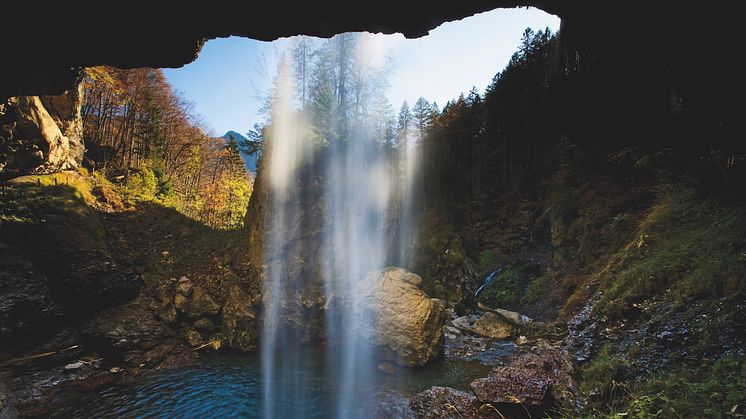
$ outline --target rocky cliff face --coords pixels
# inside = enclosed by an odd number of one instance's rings
[[[25,174],[38,173],[49,173],[61,170],[78,168],[82,161],[84,152],[81,111],[82,99],[82,84],[60,96],[21,96],[9,98],[4,104],[0,104],[0,177],[7,178]]]

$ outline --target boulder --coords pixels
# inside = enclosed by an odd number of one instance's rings
[[[451,321],[451,325],[456,328],[462,331],[469,332],[473,333],[473,326],[476,321],[480,319],[478,315],[469,315],[467,316],[462,316],[455,318]]]
[[[174,302],[173,304],[178,311],[185,313],[189,308],[189,298],[183,294],[177,293],[174,297]]]
[[[488,403],[505,410],[505,413],[527,411],[534,417],[542,417],[546,410],[553,405],[558,405],[561,409],[572,411],[575,407],[577,392],[573,379],[573,367],[569,354],[561,351],[552,351],[539,354],[530,354],[514,358],[506,365],[497,369],[489,377],[477,379],[471,383],[471,388],[479,401],[483,403]]]
[[[11,176],[33,173],[46,173],[79,167],[83,159],[84,149],[82,137],[82,121],[80,111],[82,96],[80,86],[63,95],[42,97],[32,96],[22,96],[10,98],[0,111],[0,170]]]
[[[521,404],[529,408],[543,407],[547,402],[550,383],[546,377],[534,375],[532,371],[522,371],[511,369],[503,370],[492,376],[478,379],[471,383],[472,390],[479,400],[484,403],[497,404]]]
[[[156,316],[163,321],[168,324],[174,323],[177,319],[177,313],[175,308],[173,304],[169,302],[165,302],[161,307],[156,310]]]
[[[517,327],[531,327],[534,323],[532,319],[526,316],[519,313],[498,308],[492,310],[501,316],[510,323]]]
[[[193,289],[191,298],[188,307],[186,311],[189,317],[193,318],[197,318],[205,316],[215,315],[219,312],[220,307],[207,292],[204,288],[197,286],[193,288]]]
[[[446,387],[435,386],[418,394],[410,400],[409,404],[410,408],[418,418],[435,418],[454,419],[484,417],[488,418],[493,417],[499,417],[497,413],[489,409],[484,409],[480,410],[481,404],[472,394]]]
[[[381,351],[384,358],[399,365],[414,367],[421,366],[438,357],[443,351],[443,326],[445,303],[441,300],[428,297],[418,286],[423,282],[421,277],[402,268],[393,268],[370,272],[365,279],[357,284],[355,291],[360,300],[355,309],[355,314],[363,326],[358,331],[362,337],[368,339]]]
[[[258,335],[258,326],[251,296],[236,285],[229,287],[226,301],[222,311],[222,335],[226,344],[235,349],[246,351],[255,349]]]
[[[494,339],[506,339],[510,337],[515,333],[515,329],[513,325],[505,321],[497,315],[490,312],[486,312],[473,324],[472,329],[473,332],[482,336]]]
[[[175,287],[175,292],[182,295],[187,296],[191,295],[193,285],[190,279],[186,276],[182,276],[178,281]]]

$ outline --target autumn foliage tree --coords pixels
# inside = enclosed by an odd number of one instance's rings
[[[252,180],[243,165],[235,140],[216,139],[206,134],[190,103],[175,93],[159,69],[144,68],[124,70],[108,67],[94,67],[86,70],[84,103],[82,109],[84,136],[87,148],[86,159],[88,165],[103,172],[110,179],[121,182],[133,199],[156,199],[214,227],[237,227],[242,222],[250,193]]]

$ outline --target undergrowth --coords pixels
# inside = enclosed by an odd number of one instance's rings
[[[702,197],[687,188],[668,194],[651,210],[641,224],[632,241],[613,257],[601,276],[604,298],[597,307],[597,312],[615,318],[624,317],[637,304],[651,297],[670,293],[678,306],[685,306],[695,300],[711,300],[742,295],[746,281],[746,211],[742,208],[717,201],[715,197]]]
[[[746,400],[746,361],[743,355],[727,354],[713,362],[706,363],[701,369],[682,369],[671,372],[656,374],[646,377],[631,385],[623,385],[611,401],[609,412],[598,417],[623,417],[638,418],[667,417],[678,418],[695,418],[703,417],[712,418],[743,417]],[[596,365],[585,370],[584,374],[592,374]],[[594,362],[595,365],[605,364],[604,360]]]

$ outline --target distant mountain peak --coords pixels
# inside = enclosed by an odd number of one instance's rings
[[[242,152],[241,155],[245,163],[246,169],[255,175],[257,171],[257,163],[259,156],[255,155],[249,156]],[[237,132],[238,131],[229,130],[221,137],[219,137],[229,141],[232,135],[234,140],[240,143],[248,140],[245,136]]]
[[[243,135],[235,131],[231,130],[229,130],[220,138],[226,139],[226,140],[231,138],[231,135],[237,141],[247,140],[247,138]]]

